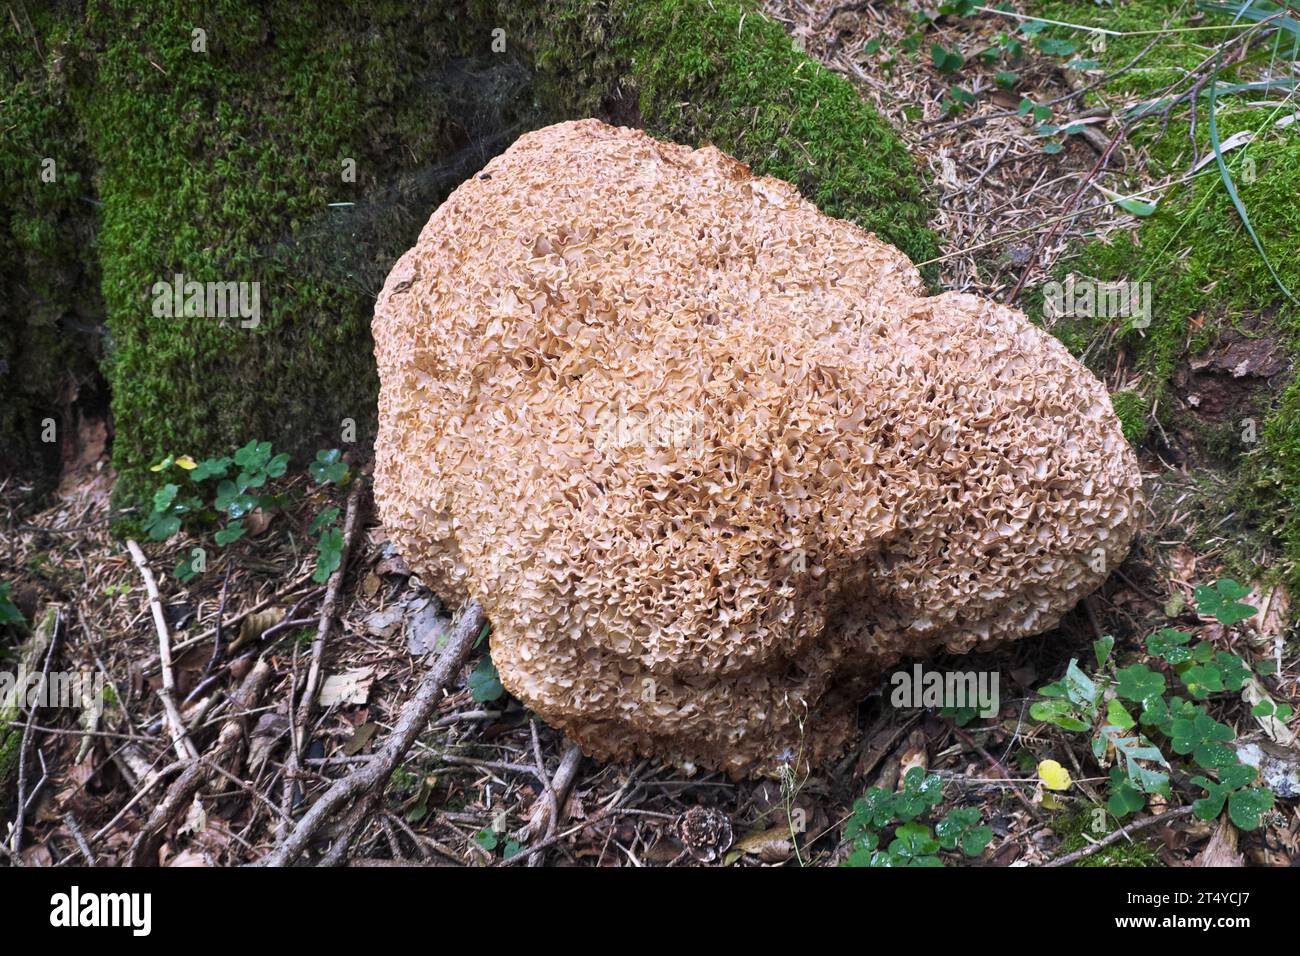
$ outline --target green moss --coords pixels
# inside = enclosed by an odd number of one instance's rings
[[[1173,111],[1174,120],[1166,125],[1158,114],[1172,84],[1183,90],[1187,74],[1213,55],[1217,45],[1241,33],[1232,23],[1232,16],[1202,14],[1190,0],[1121,0],[1101,6],[1091,0],[1043,0],[1026,5],[1033,15],[1074,25],[1050,27],[1043,36],[1074,40],[1080,47],[1078,57],[1096,60],[1107,74],[1118,74],[1084,98],[1088,106],[1141,103],[1153,108],[1152,119],[1133,128],[1128,138],[1129,145],[1145,151],[1148,172],[1154,177],[1181,170],[1191,149],[1185,105]],[[1271,58],[1271,48],[1254,48],[1245,58],[1225,66],[1220,74],[1220,84],[1250,80],[1253,70]],[[1255,95],[1237,99],[1225,96],[1218,108],[1221,124],[1241,123]],[[1198,112],[1198,143],[1201,150],[1206,149],[1206,100],[1202,96]],[[1105,35],[1089,31],[1090,26],[1113,32]]]
[[[1140,833],[1131,840],[1120,840],[1073,864],[1078,867],[1144,867],[1160,865],[1157,840]],[[1109,831],[1096,833],[1093,829],[1094,814],[1091,806],[1074,813],[1062,814],[1053,823],[1053,829],[1062,838],[1056,853],[1061,854],[1075,852],[1106,836]],[[1108,824],[1113,822],[1112,818],[1107,817]]]
[[[1135,392],[1164,422],[1196,437],[1200,452],[1233,472],[1228,489],[1217,492],[1231,510],[1248,516],[1278,535],[1286,547],[1281,570],[1300,586],[1300,426],[1295,425],[1300,386],[1294,383],[1275,401],[1252,444],[1238,421],[1215,422],[1180,413],[1171,391],[1173,375],[1190,357],[1213,345],[1221,332],[1234,327],[1249,335],[1273,335],[1300,358],[1300,308],[1279,287],[1230,198],[1215,163],[1209,163],[1186,184],[1170,186],[1158,199],[1157,212],[1132,233],[1119,234],[1110,243],[1094,242],[1058,264],[1058,279],[1071,272],[1104,281],[1151,282],[1152,310],[1149,328],[1116,327],[1113,321],[1082,325],[1070,347],[1101,368],[1119,347],[1132,355],[1143,378]],[[1223,155],[1250,221],[1282,283],[1300,297],[1300,210],[1294,198],[1300,190],[1300,138],[1294,126],[1278,128],[1275,122],[1292,110],[1274,94],[1220,95],[1214,109],[1221,142],[1241,130],[1252,130],[1254,140]],[[1049,0],[1032,8],[1038,16],[1139,34],[1107,38],[1105,51],[1090,54],[1110,73],[1130,62],[1154,36],[1146,31],[1174,27],[1134,68],[1088,96],[1088,106],[1156,97],[1185,70],[1191,70],[1212,54],[1214,45],[1237,31],[1203,28],[1230,24],[1231,19],[1211,13],[1196,21],[1194,5],[1173,0],[1134,0],[1103,9],[1081,0]],[[1129,142],[1145,151],[1148,177],[1182,177],[1198,158],[1211,154],[1208,98],[1201,95],[1196,104],[1194,137],[1191,110],[1181,105],[1166,124],[1157,116],[1135,127]],[[1218,77],[1219,84],[1257,80],[1266,67],[1289,53],[1263,43]]]
[[[921,259],[935,254],[924,187],[900,141],[853,89],[794,49],[779,25],[735,4],[690,0],[574,0],[549,6],[472,0],[416,11],[395,0],[346,0],[324,16],[289,1],[161,2],[144,11],[122,0],[98,0],[80,18],[69,12],[26,26],[12,45],[30,47],[23,80],[50,98],[93,173],[96,233],[90,250],[112,340],[105,364],[111,387],[119,502],[128,502],[151,485],[147,466],[169,453],[208,454],[257,437],[300,455],[339,441],[349,419],[363,448],[373,435],[377,386],[369,336],[372,305],[387,271],[447,193],[524,131],[565,118],[600,115],[642,124],[658,135],[690,143],[712,142],[764,172],[791,180],[829,213],[854,220]],[[157,315],[153,287],[178,274],[188,281],[258,283],[262,315],[253,329],[232,318]],[[6,199],[12,240],[58,261],[52,219],[26,194]],[[19,118],[27,139],[37,139],[43,119]],[[356,160],[356,183],[344,181],[343,163]]]
[[[1149,329],[1131,330],[1121,339],[1132,351],[1144,376],[1140,395],[1170,416],[1177,403],[1168,399],[1174,373],[1189,357],[1206,349],[1225,328],[1278,337],[1294,357],[1300,357],[1300,310],[1279,288],[1231,202],[1217,172],[1212,171],[1165,198],[1157,213],[1133,235],[1122,236],[1109,246],[1095,243],[1062,267],[1105,280],[1152,282],[1152,321]],[[1265,528],[1276,532],[1286,545],[1281,570],[1296,584],[1300,580],[1300,438],[1300,384],[1292,382],[1257,427],[1258,440],[1252,443],[1239,421],[1187,422],[1188,430],[1200,436],[1204,454],[1237,470],[1231,504],[1255,515]],[[1230,167],[1253,225],[1284,285],[1300,294],[1300,209],[1293,200],[1300,188],[1300,137],[1294,131],[1265,132],[1255,142],[1230,154]],[[1253,182],[1241,175],[1248,162],[1254,164]]]
[[[0,337],[0,476],[14,468],[30,471],[58,467],[58,444],[43,441],[46,419],[53,419],[58,434],[71,425],[65,413],[76,394],[94,388],[102,335],[97,264],[91,250],[95,214],[92,182],[95,166],[68,100],[68,27],[47,9],[21,10],[22,33],[7,15],[0,29],[0,217]]]
[[[693,145],[712,144],[749,164],[756,172],[792,182],[825,212],[872,230],[919,262],[937,255],[936,239],[926,226],[933,206],[907,150],[886,122],[864,103],[852,86],[799,52],[779,24],[756,13],[748,4],[697,0],[571,0],[551,5],[503,4],[480,1],[471,4],[479,21],[504,23],[507,35],[520,37],[540,71],[538,90],[553,110],[571,116],[612,113],[617,121],[638,123],[656,136]]]
[[[1300,585],[1300,378],[1296,378],[1282,395],[1276,408],[1266,424],[1263,448],[1249,474],[1246,497],[1267,514],[1267,526],[1276,532],[1284,543],[1289,564],[1286,570],[1293,589]]]
[[[1120,422],[1124,436],[1132,443],[1138,443],[1145,437],[1148,429],[1147,417],[1150,410],[1149,402],[1137,392],[1132,390],[1122,390],[1111,394],[1112,405]]]

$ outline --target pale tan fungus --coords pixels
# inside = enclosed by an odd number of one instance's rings
[[[927,297],[917,270],[902,253],[851,224],[824,216],[787,183],[760,177],[712,147],[694,150],[588,119],[530,132],[451,195],[390,273],[373,324],[381,386],[375,489],[384,525],[413,570],[449,603],[477,597],[492,623],[491,652],[507,689],[593,756],[618,760],[641,754],[743,776],[837,755],[856,735],[856,705],[885,669],[904,657],[967,651],[1049,629],[1125,557],[1142,510],[1140,471],[1099,380],[1018,311],[963,293]]]

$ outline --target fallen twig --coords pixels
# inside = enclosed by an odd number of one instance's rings
[[[1019,801],[1034,818],[1041,821],[1042,817],[1042,811],[1028,799],[1018,785],[1014,783],[1014,779],[1002,762],[975,741],[971,735],[954,723],[949,722],[952,730],[963,742],[967,746],[979,753],[987,763],[1001,774],[1002,778],[1010,782],[1011,789]]]
[[[31,797],[27,791],[27,763],[35,728],[36,708],[34,704],[28,711],[28,719],[19,744],[15,817],[9,841],[9,848],[15,860],[19,860],[25,820]],[[53,623],[49,624],[50,634],[42,669],[41,688],[48,688],[49,676],[62,625],[62,608],[57,606],[53,610],[54,616]],[[44,621],[40,626],[44,627],[49,620],[49,610]]]
[[[334,622],[334,612],[346,573],[347,565],[360,523],[361,501],[363,483],[359,478],[354,483],[347,500],[343,536],[343,547],[338,567],[329,578],[324,599],[321,607],[316,635],[312,645],[309,671],[298,706],[294,739],[296,748],[300,753],[304,745],[305,730],[319,685],[321,666],[325,647]]]
[[[1071,864],[1094,854],[1102,849],[1143,829],[1189,815],[1194,811],[1190,805],[1131,823],[1112,832],[1102,839],[1084,848],[1050,860],[1043,864],[1046,867],[1057,867]]]
[[[159,641],[159,662],[162,685],[159,693],[174,750],[181,759],[196,759],[198,752],[187,733],[177,705],[174,673],[171,652],[171,639],[156,581],[137,542],[130,538],[127,542],[128,550],[144,581]]]
[[[290,696],[290,710],[292,717],[289,752],[285,776],[282,805],[283,817],[278,837],[283,839],[286,834],[300,775],[302,754],[306,746],[307,729],[314,701],[318,692],[324,650],[334,621],[336,603],[341,592],[353,544],[360,521],[362,481],[358,479],[353,484],[347,500],[343,534],[343,547],[339,564],[329,578],[319,614],[316,633],[312,646],[308,674],[295,710],[293,706],[292,686]]]
[[[308,571],[289,584],[250,607],[233,615],[222,622],[222,626],[232,626],[241,622],[246,618],[265,609],[273,603],[294,591],[310,581],[314,572]],[[218,629],[214,627],[174,644],[173,651],[178,652],[191,648],[216,635]],[[152,673],[152,668],[146,668],[144,674],[149,677]]]
[[[212,654],[200,678],[205,678],[213,672],[219,660],[223,650],[222,643],[222,621],[225,611],[228,589],[232,568],[228,566],[223,579],[215,622]]]
[[[208,761],[193,760],[170,786],[136,836],[126,858],[126,866],[138,866],[156,852],[159,839],[166,824],[189,804],[200,787],[212,774],[214,766],[226,760],[243,737],[246,714],[255,707],[271,674],[271,668],[265,660],[259,660],[246,676],[233,700],[232,712],[221,729],[213,753]]]
[[[96,859],[90,847],[74,816],[70,813],[65,813],[62,817],[65,827],[72,836],[81,854],[88,865],[93,867],[97,865]]]
[[[403,709],[397,724],[373,760],[358,767],[332,785],[311,807],[294,828],[274,849],[260,860],[257,865],[285,866],[295,864],[314,837],[337,810],[362,796],[378,791],[387,781],[404,755],[427,725],[443,694],[445,686],[460,669],[486,624],[483,611],[477,602],[471,601],[462,611],[449,633],[446,646],[427,671],[415,694]],[[339,838],[346,840],[350,837],[350,831]]]
[[[564,754],[553,778],[547,782],[547,800],[536,803],[528,821],[519,832],[517,838],[522,843],[539,836],[546,838],[553,836],[558,826],[563,823],[564,811],[569,792],[575,780],[583,756],[576,744],[570,743]],[[530,853],[529,867],[541,865],[542,852]]]

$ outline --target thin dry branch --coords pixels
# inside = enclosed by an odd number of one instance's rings
[[[199,789],[212,775],[215,767],[229,758],[243,737],[247,714],[256,706],[272,673],[270,666],[265,660],[259,660],[245,677],[234,698],[230,715],[223,725],[209,760],[193,760],[170,786],[136,836],[126,859],[126,866],[137,866],[155,854],[163,830],[170,820],[185,809]]]
[[[358,767],[332,785],[312,806],[288,835],[278,846],[259,861],[257,865],[274,866],[293,865],[332,815],[344,806],[381,788],[429,721],[442,698],[445,686],[459,670],[468,656],[485,623],[484,613],[477,602],[471,601],[462,611],[449,633],[447,645],[428,670],[415,694],[403,709],[398,722],[372,761]],[[350,831],[341,837],[347,840]]]
[[[317,633],[313,642],[307,679],[298,704],[294,741],[297,752],[301,753],[304,744],[305,730],[319,686],[324,650],[335,620],[335,609],[346,574],[346,569],[360,523],[364,482],[360,479],[356,479],[347,499],[343,536],[343,547],[339,565],[328,580],[327,588],[320,612]]]
[[[163,705],[166,722],[174,749],[180,759],[197,759],[198,752],[188,735],[176,702],[175,682],[171,651],[171,638],[157,584],[144,555],[137,542],[130,538],[127,542],[128,550],[144,581],[159,643],[159,662],[162,684],[159,695]]]
[[[19,860],[26,815],[33,797],[27,790],[28,756],[36,727],[36,711],[34,705],[28,712],[28,718],[19,744],[18,757],[16,800],[16,813],[9,839],[9,848],[15,860]],[[62,608],[58,606],[54,612],[54,620],[51,626],[49,641],[44,657],[41,687],[48,687],[50,672],[63,623]]]
[[[287,833],[296,789],[300,783],[302,754],[306,745],[307,731],[313,705],[319,689],[321,666],[327,641],[335,619],[335,608],[342,591],[350,556],[360,523],[362,480],[356,479],[347,498],[343,535],[343,547],[338,566],[330,576],[320,610],[315,637],[312,646],[308,674],[295,710],[293,703],[291,683],[289,708],[292,715],[290,746],[284,783],[282,809],[283,815],[277,838],[284,839]]]
[[[1071,864],[1098,852],[1102,849],[1143,829],[1191,814],[1194,808],[1186,806],[1131,823],[1114,831],[1102,839],[1082,849],[1052,859],[1045,863],[1044,867],[1057,867]]]

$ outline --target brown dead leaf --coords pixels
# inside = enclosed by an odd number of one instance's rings
[[[923,773],[929,768],[928,760],[927,739],[924,731],[918,728],[910,734],[899,751],[899,776],[900,782],[911,769],[919,767]]]
[[[280,737],[289,730],[289,720],[283,711],[266,712],[260,716],[254,728],[249,745],[248,766],[253,774],[259,772],[271,753]]]
[[[327,676],[321,686],[317,703],[322,709],[334,706],[364,704],[368,698],[371,687],[374,682],[375,666],[364,666],[341,673]]]
[[[25,865],[32,867],[52,867],[54,861],[50,851],[44,844],[36,844],[22,851],[22,857]]]
[[[343,745],[343,753],[348,756],[355,756],[365,749],[378,730],[378,725],[372,722],[367,722],[357,728],[350,739]]]
[[[788,825],[781,825],[749,835],[736,843],[734,849],[745,855],[755,856],[763,862],[772,863],[783,862],[792,856],[795,848]]]
[[[403,621],[403,608],[398,605],[391,605],[372,612],[363,619],[363,624],[369,634],[376,637],[385,639],[391,637],[401,628]]]
[[[271,608],[249,615],[241,622],[239,634],[229,648],[232,653],[259,640],[264,632],[284,620],[285,611],[281,608]]]
[[[992,866],[1008,867],[1014,864],[1021,856],[1022,850],[1019,844],[1008,842],[1001,847],[993,856],[990,862]]]
[[[1218,826],[1208,843],[1194,859],[1193,865],[1200,867],[1239,867],[1244,865],[1244,859],[1237,850],[1238,833],[1225,814],[1220,817]]]
[[[1180,544],[1166,553],[1169,566],[1170,588],[1172,595],[1170,603],[1166,605],[1166,612],[1174,616],[1184,608],[1190,605],[1197,576],[1196,566],[1197,562],[1196,554],[1189,547]],[[1172,611],[1170,607],[1176,600],[1179,606]]]
[[[164,867],[174,868],[207,867],[211,865],[203,853],[193,848],[189,848],[161,863]]]
[[[197,794],[192,801],[186,816],[178,829],[178,834],[198,834],[208,827],[208,815]]]
[[[244,520],[247,538],[256,538],[266,531],[275,518],[275,512],[269,512],[258,509],[249,514]]]
[[[667,864],[677,859],[684,851],[680,843],[670,838],[664,838],[657,842],[644,853],[643,859],[651,863]]]
[[[96,753],[93,748],[88,750],[83,758],[64,773],[62,778],[63,784],[59,789],[55,797],[55,803],[63,812],[72,807],[74,811],[84,807],[88,798],[88,786],[98,770]]]
[[[1296,733],[1289,728],[1285,722],[1272,715],[1256,715],[1255,719],[1265,734],[1274,741],[1284,747],[1295,747],[1297,743]],[[1256,705],[1266,701],[1271,705],[1276,713],[1277,702],[1268,692],[1258,678],[1251,676],[1243,686],[1241,694],[1242,698],[1253,710]]]
[[[1283,586],[1269,587],[1256,583],[1243,602],[1258,609],[1258,613],[1245,622],[1251,626],[1246,636],[1248,643],[1257,650],[1268,652],[1281,647],[1281,642],[1287,629],[1290,615],[1290,603],[1288,591]]]

